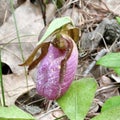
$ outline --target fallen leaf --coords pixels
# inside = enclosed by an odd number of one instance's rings
[[[17,98],[29,90],[33,88],[35,88],[35,84],[33,80],[30,76],[27,77],[28,81],[26,79],[25,75],[24,74],[18,75],[12,74],[10,75],[3,75],[4,85],[5,97],[5,101],[7,106],[14,105],[15,102]],[[0,92],[0,97],[2,93],[1,94],[1,89]],[[27,83],[27,81],[28,82],[28,86]]]
[[[18,31],[19,31],[19,35],[21,43],[21,49],[20,47],[16,33],[15,24],[13,17],[13,16],[10,17],[7,22],[3,24],[0,28],[0,44],[2,48],[2,62],[6,63],[11,69],[13,73],[18,74],[20,74],[24,72],[24,67],[21,67],[17,65],[23,62],[21,50],[22,47],[22,49],[23,55],[25,60],[30,54],[32,52],[38,41],[38,36],[40,32],[44,26],[41,13],[40,10],[40,8],[30,3],[30,1],[26,1],[25,3],[20,6],[14,11],[17,23]],[[52,6],[48,6],[47,10],[50,10],[48,9]],[[50,18],[50,13],[49,16]],[[52,10],[54,10],[53,8]]]
[[[115,0],[106,0],[104,1],[110,10],[112,11],[116,14],[120,15],[120,1],[119,0],[113,1]]]
[[[63,111],[57,108],[57,109],[52,110],[54,111],[48,111],[48,113],[44,114],[40,115],[42,114],[38,115],[35,115],[35,118],[38,120],[54,120],[60,117],[64,116],[64,115]],[[63,118],[62,120],[67,120]],[[65,118],[66,118],[66,117],[65,116]]]

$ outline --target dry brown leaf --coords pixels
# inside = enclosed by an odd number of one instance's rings
[[[11,14],[10,4],[10,0],[0,0],[0,26],[8,19]],[[13,0],[13,4],[14,8],[17,8],[18,7],[17,0]]]
[[[21,52],[19,46],[19,44],[18,43],[14,44],[16,43],[12,43],[8,45],[2,49],[2,62],[6,63],[11,69],[13,73],[18,74],[16,75],[20,75],[20,74],[25,72],[24,69],[25,68],[17,65],[21,63],[22,63],[22,59]],[[20,44],[22,45],[22,48],[24,52],[24,56],[26,56],[26,57],[31,53],[34,48],[34,45],[31,41],[31,43],[29,42],[28,44],[24,42],[25,43]]]
[[[24,74],[19,75],[11,74],[12,75],[7,75],[3,76],[4,86],[5,91],[5,95],[6,105],[13,105],[18,97],[25,93],[29,90],[35,87],[35,83],[34,82],[30,76],[28,76],[28,89],[27,87],[27,83],[26,78]],[[0,91],[0,97],[1,95],[1,89]]]
[[[20,49],[20,45],[18,42],[15,26],[14,20],[12,15],[8,20],[8,21],[3,24],[0,28],[0,45],[2,52],[2,62],[6,63],[11,69],[13,73],[14,74],[3,76],[5,91],[6,105],[10,105],[14,104],[15,100],[24,93],[31,89],[35,87],[34,83],[32,78],[35,78],[34,73],[29,76],[28,75],[28,80],[29,86],[27,90],[26,77],[23,75],[25,74],[24,67],[19,66],[17,65],[23,62]],[[38,42],[38,36],[40,32],[44,26],[41,13],[40,12],[40,8],[30,3],[30,1],[29,0],[27,1],[16,9],[15,12],[16,19],[19,33],[23,55],[25,59],[28,57],[35,47],[37,42]],[[0,92],[0,97],[1,95],[1,90]],[[50,18],[50,13],[49,16]]]
[[[56,110],[48,111],[48,112],[41,115],[42,114],[38,115],[35,115],[35,118],[38,120],[55,120],[55,119],[60,117],[63,116],[64,116],[64,114],[62,110],[58,109]],[[66,117],[62,118],[60,119],[62,120],[66,120]]]
[[[108,79],[108,77],[104,75],[105,76],[102,76],[99,82],[100,86],[100,87],[97,91],[96,95],[96,99],[97,97],[100,101],[105,102],[105,100],[113,96],[118,96],[119,95],[119,91],[117,86],[114,86],[114,84],[110,79],[109,77]]]
[[[110,10],[116,14],[120,15],[120,1],[118,0],[104,0],[104,1]]]
[[[25,58],[26,59],[30,54],[33,50],[36,45],[36,44],[38,40],[38,36],[40,32],[44,26],[41,13],[40,14],[40,9],[39,7],[32,4],[28,1],[27,1],[15,10],[15,14],[18,28],[23,53],[23,55]],[[20,74],[24,72],[24,68],[17,65],[23,62],[21,54],[20,47],[18,43],[18,39],[14,39],[17,38],[13,16],[11,16],[8,21],[1,26],[0,31],[0,44],[2,48],[3,46],[2,53],[2,62],[6,63],[11,69],[13,73]],[[22,36],[24,36],[25,37],[20,37]],[[9,41],[14,40],[11,42]],[[50,15],[49,16],[50,18]],[[9,45],[6,45],[7,44]]]

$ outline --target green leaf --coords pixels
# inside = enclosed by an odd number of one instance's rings
[[[112,97],[107,100],[106,101],[103,106],[101,110],[103,113],[105,111],[119,106],[120,108],[120,96],[115,96],[113,97]]]
[[[118,23],[119,25],[120,23],[120,17],[116,17],[116,19]]]
[[[66,93],[66,94],[62,96],[62,97],[57,100],[58,104],[60,105],[64,112],[68,117],[69,118],[71,119],[69,120],[84,120],[85,117],[90,107],[94,97],[97,86],[97,85],[94,79],[92,78],[83,78],[83,79],[76,81],[73,82],[69,89]]]
[[[120,68],[113,68],[116,74],[117,73],[119,76],[120,74]]]
[[[120,96],[116,96],[114,97],[113,97],[107,100],[104,104],[101,110],[101,114],[93,118],[92,120],[107,120],[105,119],[110,120],[120,120]]]
[[[70,23],[73,24],[71,18],[69,17],[60,17],[62,18],[57,18],[52,21],[48,27],[45,33],[41,39],[41,41],[40,39],[37,45],[41,44],[44,40],[45,40],[54,32],[63,26]]]
[[[118,107],[117,107],[107,110],[106,111],[101,113],[101,114],[97,116],[90,120],[120,120],[120,106]]]
[[[0,106],[0,120],[35,120],[32,115],[29,114],[23,111],[17,107],[16,106],[4,107]]]
[[[97,61],[97,64],[100,65],[107,67],[113,68],[117,68],[120,67],[120,53],[110,53],[106,55],[102,57],[102,58]]]

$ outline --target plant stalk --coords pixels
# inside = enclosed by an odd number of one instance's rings
[[[1,47],[0,49],[0,85],[2,93],[2,106],[6,107],[4,106],[6,106],[5,101],[4,86],[3,84],[2,73],[2,68],[1,55]]]

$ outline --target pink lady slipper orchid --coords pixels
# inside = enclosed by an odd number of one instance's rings
[[[37,75],[36,88],[39,95],[43,96],[49,100],[54,100],[58,98],[64,94],[68,89],[74,79],[75,74],[76,72],[78,61],[78,51],[76,45],[72,39],[70,37],[69,40],[71,40],[73,45],[73,48],[70,56],[66,63],[66,67],[65,72],[63,78],[63,79],[60,83],[60,75],[61,61],[65,58],[66,52],[66,50],[62,51],[57,48],[51,44],[50,44],[47,55],[41,60],[38,66],[37,73]]]

